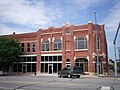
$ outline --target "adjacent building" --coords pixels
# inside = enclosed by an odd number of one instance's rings
[[[96,25],[91,22],[86,23],[88,24],[78,25],[71,25],[68,21],[65,26],[59,27],[61,28],[50,27],[47,29],[40,29],[36,32],[21,34],[17,34],[13,33],[12,35],[3,35],[6,37],[12,37],[18,40],[21,44],[21,49],[23,53],[23,54],[19,56],[23,59],[23,62],[18,63],[14,63],[14,64],[12,67],[12,72],[28,73],[33,72],[41,73],[52,74],[56,73],[64,67],[75,66],[80,66],[86,74],[87,73],[91,73],[96,72],[96,55],[97,57],[96,50],[96,45],[98,45],[99,66],[99,69],[100,73],[107,72],[108,70],[108,62],[107,45],[105,32],[104,27],[104,25]],[[96,40],[96,37],[96,31],[98,31],[98,36]]]

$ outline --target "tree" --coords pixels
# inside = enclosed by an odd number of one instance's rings
[[[19,56],[21,53],[20,47],[20,43],[16,40],[12,38],[10,38],[0,37],[0,65],[2,68],[3,73],[5,69],[6,68],[12,65],[14,61],[15,62],[19,62],[20,61],[20,57]]]

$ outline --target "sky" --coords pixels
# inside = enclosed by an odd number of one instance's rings
[[[35,32],[39,29],[42,29],[47,28],[52,26],[57,27],[61,27],[65,25],[68,20],[73,25],[83,24],[87,24],[89,22],[87,21],[92,21],[93,24],[94,22],[94,11],[96,11],[97,23],[98,24],[105,24],[105,29],[108,47],[108,57],[114,59],[114,49],[113,42],[117,29],[118,25],[120,21],[120,0],[0,0],[0,35],[6,35],[11,34],[14,32],[17,34],[22,33]],[[116,41],[116,44],[117,58],[119,58],[118,55],[118,47],[120,47],[120,30]]]

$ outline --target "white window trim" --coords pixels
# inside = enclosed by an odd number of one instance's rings
[[[76,38],[76,37],[75,35],[74,38],[74,42]]]
[[[87,49],[76,49],[73,51],[85,51],[89,49]]]
[[[40,51],[43,52],[62,52],[62,50],[57,50],[55,51]]]
[[[36,40],[34,41],[21,41],[21,43],[25,43],[34,42],[38,42]]]
[[[49,39],[47,39],[49,42],[49,51],[50,49],[50,43]],[[41,45],[42,47],[42,43],[41,41]],[[41,50],[42,52],[42,48],[41,46]],[[42,41],[43,41],[43,40],[42,39]],[[46,47],[45,46],[45,48],[46,48]]]
[[[33,54],[31,55],[18,55],[21,57],[28,57],[33,56],[37,56],[37,54]]]
[[[61,54],[41,54],[41,56],[62,56],[62,52]]]
[[[56,43],[57,45],[57,49],[58,49],[58,46],[59,42],[56,42],[53,41],[53,49],[54,49],[54,44]],[[61,43],[61,49],[60,50],[62,50],[62,41],[60,37]],[[55,51],[60,51],[58,50],[54,50]],[[54,40],[55,40],[55,39],[54,38]]]
[[[62,63],[62,61],[55,61],[57,62],[53,61],[42,61],[39,63]]]
[[[74,46],[75,50],[88,50],[88,39],[87,39],[87,49],[76,49]],[[85,44],[85,39],[86,37],[83,37],[84,38],[84,44]],[[78,48],[78,43],[77,43],[77,48]],[[74,40],[74,42],[76,41]],[[76,37],[77,38],[77,37]],[[78,38],[79,38],[79,37]],[[78,42],[78,41],[77,42]]]
[[[41,37],[41,44],[43,40]]]
[[[86,36],[87,40],[89,40],[89,36],[87,34]]]

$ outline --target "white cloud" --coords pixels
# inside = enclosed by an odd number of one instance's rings
[[[95,5],[93,6],[98,5],[99,5],[100,1],[101,2],[105,0],[73,0],[73,3],[77,5],[77,7],[78,5],[80,9],[85,9],[89,7],[91,5]]]
[[[108,16],[107,16],[105,21],[107,29],[106,27],[107,30],[108,28],[108,32],[114,32],[112,31],[116,32],[118,25],[120,21],[120,2],[119,2],[113,7],[112,7],[108,13],[109,13]]]
[[[108,45],[109,57],[112,58],[114,58],[114,47],[113,42],[118,26],[118,25],[120,21],[120,3],[118,0],[118,3],[112,7],[111,8],[109,11],[107,16],[106,17],[105,22],[106,26],[106,30]],[[117,47],[120,46],[119,39],[120,41],[120,31],[119,33],[116,41]]]
[[[42,8],[44,8],[42,4],[38,7],[39,6],[33,7],[32,7],[28,5],[23,4],[24,1],[22,0],[8,0],[8,2],[1,1],[5,3],[2,4],[1,2],[2,5],[0,5],[2,7],[0,7],[2,10],[1,9],[1,13],[0,15],[6,18],[8,20],[6,21],[22,24],[32,24],[32,22],[35,24],[42,24],[39,22],[42,20],[40,19],[44,19],[45,17],[44,13],[44,9]],[[46,23],[45,21],[44,24]],[[40,21],[37,21],[39,20],[40,20]],[[13,1],[15,2],[12,2]]]
[[[61,19],[65,20],[67,16],[68,19],[68,15],[65,14],[68,14],[64,12],[68,12],[70,11],[65,11],[65,9],[61,7],[61,4],[63,4],[59,1],[54,0],[50,1],[53,3],[51,5],[47,4],[48,5],[47,7],[44,0],[0,0],[0,24],[3,23],[1,24],[5,23],[3,24],[10,23],[14,23],[16,24],[28,26],[32,28],[32,27],[37,28],[43,28],[55,25],[63,25],[63,21]],[[90,4],[95,3],[97,3],[101,1],[102,0],[81,0],[83,1],[79,0],[70,0],[69,2],[71,3],[79,6],[79,5],[84,8],[87,8]],[[1,26],[0,28],[2,29]],[[64,2],[66,2],[65,0]],[[56,22],[53,22],[54,21]]]
[[[12,28],[7,26],[3,24],[0,24],[0,35],[4,35],[13,34],[14,31],[16,34],[20,34],[21,32],[24,33],[33,32],[33,31],[27,28],[22,28],[24,29],[18,28]]]
[[[44,4],[44,2],[36,0],[28,1],[30,0],[2,0],[4,1],[0,0],[0,21],[1,19],[0,23],[14,23],[22,25],[25,25],[31,27],[37,27],[42,26],[39,28],[43,27],[50,26],[52,22],[52,20],[59,18],[61,16],[62,16],[59,9],[54,7],[55,8],[47,8]],[[1,26],[0,28],[2,29]]]

